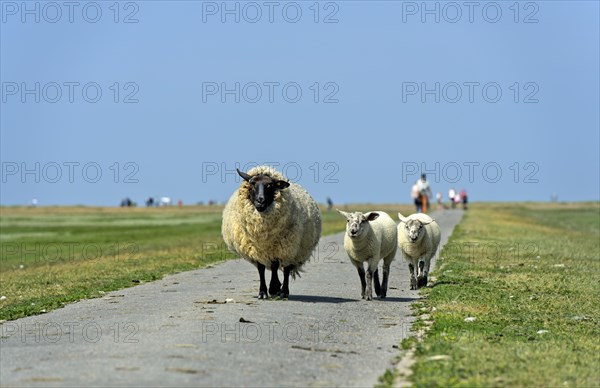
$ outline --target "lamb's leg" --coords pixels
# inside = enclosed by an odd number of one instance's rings
[[[283,284],[281,290],[277,295],[283,298],[288,298],[289,296],[289,280],[290,274],[294,267],[295,266],[292,265],[284,267],[284,277]]]
[[[278,269],[280,264],[279,261],[274,261],[271,265],[271,279],[269,287],[269,295],[273,297],[279,293],[281,288],[281,284],[278,278]]]
[[[385,258],[384,257],[383,270],[383,276],[381,288],[381,293],[379,296],[384,299],[387,295],[388,282],[391,263],[393,261],[394,255],[392,255]]]
[[[365,300],[372,300],[373,287],[372,282],[373,284],[373,275],[377,270],[377,266],[379,261],[379,257],[372,257],[368,262],[368,267],[366,273],[366,279]]]
[[[431,259],[426,259],[425,261],[424,274],[425,278],[428,278],[429,273],[430,269]]]
[[[410,281],[410,289],[412,290],[416,290],[417,288],[417,280],[415,274],[415,268],[413,264],[411,263],[409,263]]]
[[[427,276],[424,271],[425,265],[425,264],[424,260],[419,260],[418,265],[419,268],[418,273],[419,273],[417,277],[417,288],[421,288],[427,284]]]
[[[380,284],[379,277],[378,269],[376,269],[373,274],[374,280],[373,278],[374,282],[375,293],[378,297],[381,296],[381,288]]]
[[[368,268],[366,272],[366,284],[365,295],[365,299],[369,301],[372,300],[372,285],[373,275],[374,271],[372,271]]]
[[[428,276],[430,268],[431,260],[435,252],[436,251],[432,252],[427,252],[419,263],[420,275],[418,281],[418,288],[423,287],[427,285],[428,280]]]
[[[260,285],[258,299],[265,299],[268,297],[266,284],[265,277],[265,267],[262,263],[257,263],[258,273],[259,271]]]
[[[361,283],[361,296],[364,300],[365,296],[366,281],[365,278],[365,271],[362,263],[359,263],[355,264]]]

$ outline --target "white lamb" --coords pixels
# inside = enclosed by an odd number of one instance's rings
[[[357,269],[361,283],[362,297],[367,300],[372,300],[372,289],[373,277],[376,296],[386,298],[391,261],[392,262],[395,256],[397,248],[397,233],[396,224],[387,213],[380,211],[374,211],[366,213],[357,212],[349,213],[338,210],[347,220],[346,233],[344,240],[344,247],[352,263]],[[379,284],[378,263],[383,258],[383,277],[381,285]],[[365,276],[364,262],[367,262],[366,281]]]
[[[286,299],[289,295],[289,276],[296,277],[318,243],[321,232],[321,214],[316,202],[303,188],[294,183],[287,182],[281,173],[268,166],[260,166],[249,170],[247,174],[238,170],[238,174],[245,180],[230,198],[223,212],[222,233],[223,238],[230,250],[234,251],[257,267],[260,279],[259,300],[268,297],[265,279],[265,268],[272,271],[268,293],[272,296],[278,295]],[[283,285],[280,283],[277,272],[281,265],[284,275]]]
[[[411,289],[417,289],[427,285],[429,271],[430,269],[431,259],[435,254],[440,243],[441,233],[439,225],[429,216],[423,213],[415,213],[406,218],[399,213],[400,224],[398,226],[398,244],[405,260],[409,263],[410,279],[410,285]],[[415,275],[415,268],[417,268],[417,272]]]

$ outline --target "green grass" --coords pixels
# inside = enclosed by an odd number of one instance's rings
[[[141,282],[159,279],[168,274],[202,267],[234,256],[225,249],[220,236],[221,207],[204,207],[133,209],[106,208],[58,207],[54,208],[2,208],[0,220],[0,295],[8,297],[0,303],[0,320],[9,320],[50,310],[81,299],[101,296],[105,292],[131,286]]]
[[[6,207],[0,208],[0,296],[7,296],[0,303],[0,320],[10,320],[49,311],[74,301],[102,296],[104,292],[111,291],[162,278],[168,274],[205,267],[210,264],[236,257],[226,249],[221,237],[221,222],[222,206],[199,206],[178,208],[99,208],[77,207],[44,207],[36,208]],[[345,219],[335,211],[323,211],[323,235],[345,230]],[[406,206],[388,205],[378,209],[394,212],[409,210]],[[370,205],[356,205],[344,210],[374,210]]]
[[[569,386],[596,387],[600,379],[600,203],[581,203],[577,204],[492,204],[472,206],[443,251],[434,274],[437,278],[435,285],[424,290],[425,303],[434,322],[424,341],[416,344],[417,361],[414,366],[412,380],[416,386],[525,386],[548,387]],[[444,359],[429,359],[440,355],[450,356]],[[475,322],[465,322],[466,317],[475,317]]]

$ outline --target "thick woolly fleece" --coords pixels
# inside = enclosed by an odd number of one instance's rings
[[[250,193],[252,186],[244,180],[240,187],[234,192],[223,211],[222,236],[229,249],[236,252],[255,266],[260,263],[270,270],[272,262],[278,260],[281,268],[293,265],[292,277],[298,275],[303,264],[309,260],[312,252],[318,243],[321,233],[321,214],[316,202],[301,186],[291,182],[288,188],[276,192],[273,203],[262,213],[258,212],[250,200]],[[279,180],[286,180],[282,174],[269,166],[258,166],[246,172],[252,176],[263,174]]]

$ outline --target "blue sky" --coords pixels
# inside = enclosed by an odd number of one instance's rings
[[[562,201],[600,200],[599,2],[593,1],[477,2],[467,7],[464,2],[341,1],[329,2],[234,2],[170,1],[92,2],[0,2],[1,146],[2,175],[0,204],[25,204],[36,197],[41,205],[61,204],[116,205],[125,195],[140,203],[148,196],[166,196],[188,203],[226,200],[239,183],[233,169],[271,162],[308,190],[320,203],[329,195],[337,203],[362,202],[409,202],[409,188],[421,170],[427,170],[434,192],[465,187],[472,201],[547,201],[554,192]]]

